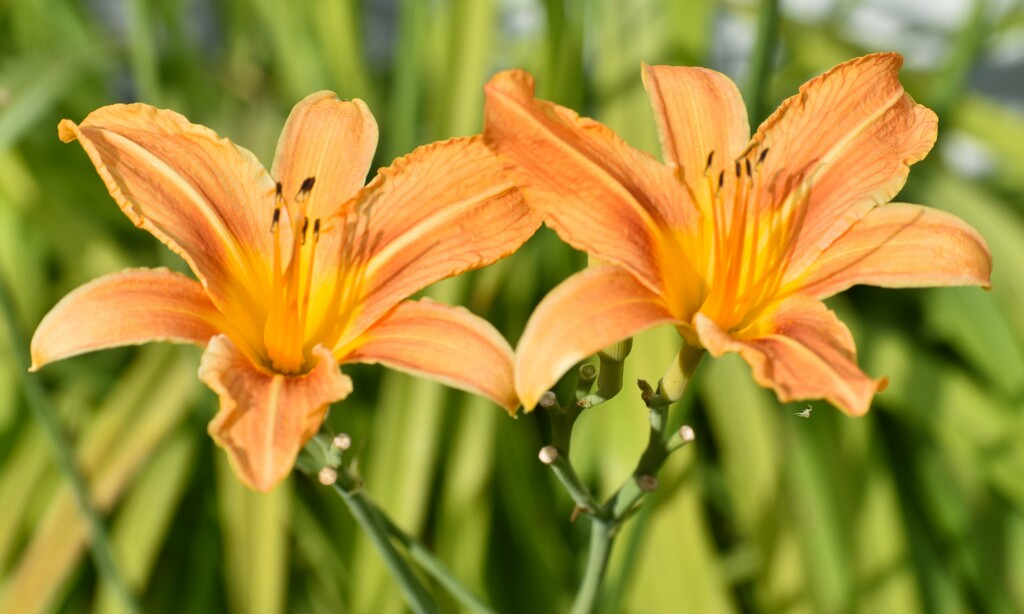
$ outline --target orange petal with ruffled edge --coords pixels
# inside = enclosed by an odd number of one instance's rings
[[[886,380],[872,380],[857,367],[854,341],[847,327],[820,301],[799,295],[783,302],[774,313],[761,321],[760,326],[763,332],[751,339],[738,339],[731,336],[703,313],[698,313],[693,322],[702,344],[715,358],[729,352],[738,352],[751,367],[755,379],[760,385],[774,389],[780,402],[824,398],[849,415],[860,416],[867,412],[874,394],[885,386]]]
[[[209,433],[218,445],[224,448],[238,478],[249,487],[262,492],[268,492],[289,474],[302,447],[318,430],[331,403],[344,399],[352,390],[351,380],[340,372],[332,354],[322,346],[315,347],[312,354],[320,360],[310,372],[300,376],[288,376],[268,372],[254,366],[226,335],[218,335],[212,339],[203,355],[198,376],[220,397],[220,409],[208,426]]]
[[[516,70],[496,74],[485,87],[485,138],[489,146],[501,155],[521,186],[527,201],[566,242],[605,262],[618,265],[631,272],[653,291],[660,291],[665,284],[657,265],[657,255],[664,228],[690,229],[695,226],[696,208],[672,169],[661,164],[647,153],[632,148],[607,127],[591,119],[579,117],[573,110],[534,98],[534,81],[528,73]]]
[[[975,229],[954,215],[938,210],[917,205],[893,203],[873,209],[826,249],[804,274],[791,282],[793,291],[823,299],[857,284],[863,284],[893,288],[953,286],[976,286],[989,287],[992,265],[991,255],[985,241]]]
[[[262,313],[262,299],[269,291],[269,261],[272,236],[269,230],[274,204],[274,183],[254,155],[205,127],[192,124],[180,114],[142,104],[104,106],[90,114],[80,125],[65,119],[58,125],[62,141],[79,140],[119,207],[137,225],[149,231],[185,259],[205,287],[214,304],[254,342],[261,338],[258,314]]]
[[[372,113],[361,99],[341,100],[333,92],[322,91],[309,95],[295,106],[289,116],[278,142],[272,173],[282,187],[282,194],[288,202],[304,201],[307,216],[312,219],[325,217],[333,213],[360,190],[365,183],[378,142],[378,128]],[[299,195],[308,179],[314,180],[308,194]]]
[[[747,144],[750,134],[746,108],[735,84],[727,76],[712,70],[694,67],[652,66],[643,64],[642,77],[652,104],[666,164],[676,168],[679,176],[693,189],[700,187],[711,156],[710,176],[717,177],[721,170],[729,168]]]
[[[31,341],[32,371],[48,363],[95,350],[156,341],[165,341],[203,345],[224,329],[225,323],[199,283],[183,275],[164,269],[130,269],[101,277],[81,286],[64,297],[41,321]]]
[[[427,299],[402,302],[352,343],[353,349],[344,353],[341,362],[379,363],[391,368],[438,381],[455,388],[486,396],[513,415],[519,404],[513,386],[513,350],[502,336],[490,323],[460,307],[453,307]]]
[[[904,90],[897,77],[903,58],[892,52],[865,56],[843,63],[803,85],[798,94],[784,101],[780,108],[761,125],[751,142],[757,150],[769,149],[760,173],[764,176],[760,201],[763,207],[776,206],[787,193],[795,192],[801,183],[809,186],[807,211],[791,257],[792,270],[804,270],[825,249],[874,206],[890,201],[905,184],[910,165],[924,158],[933,146],[937,135],[937,116],[929,109],[916,103]]]
[[[542,300],[531,316],[516,349],[515,378],[516,391],[526,411],[531,411],[542,394],[553,386],[574,364],[611,344],[663,323],[680,323],[670,312],[660,296],[652,292],[630,273],[616,266],[606,265],[590,267],[566,279]]]
[[[333,228],[319,249],[325,254],[334,254],[341,266],[337,281],[345,291],[338,293],[318,289],[341,302],[348,301],[354,315],[348,318],[345,305],[320,303],[313,317],[327,325],[344,321],[352,325],[337,339],[336,349],[345,346],[404,299],[427,286],[442,279],[490,264],[512,253],[535,232],[541,220],[524,202],[510,177],[506,175],[494,154],[477,137],[453,139],[420,147],[383,170],[346,207],[343,215],[328,222],[346,229],[342,233]]]

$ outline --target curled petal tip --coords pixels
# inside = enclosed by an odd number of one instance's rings
[[[76,140],[78,137],[78,127],[76,123],[68,119],[62,119],[58,125],[58,135],[61,141],[67,143]]]

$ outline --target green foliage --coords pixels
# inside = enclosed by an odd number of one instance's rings
[[[869,612],[1024,611],[1024,140],[1024,115],[967,87],[994,42],[1021,31],[1021,9],[994,19],[979,1],[961,31],[940,34],[950,55],[933,68],[904,70],[908,91],[941,113],[940,146],[927,163],[915,168],[902,198],[951,211],[976,226],[992,246],[995,288],[906,291],[855,289],[832,303],[854,330],[866,372],[892,380],[865,419],[848,419],[819,402],[807,421],[752,382],[748,367],[735,357],[706,362],[697,375],[697,394],[672,411],[696,428],[697,442],[668,460],[655,493],[621,535],[611,560],[603,607],[606,612]],[[133,99],[171,107],[250,148],[267,164],[290,106],[316,88],[367,100],[382,127],[379,166],[423,143],[480,130],[484,82],[496,70],[519,65],[535,74],[540,94],[607,122],[633,145],[657,153],[657,139],[639,74],[639,63],[710,63],[744,49],[711,25],[727,20],[755,32],[756,6],[711,0],[331,1],[242,0],[91,2],[23,0],[0,3],[0,279],[12,289],[25,337],[60,296],[85,281],[125,266],[183,265],[119,213],[79,147],[59,143],[55,124],[109,103]],[[47,368],[42,374],[79,464],[106,519],[119,568],[147,612],[399,612],[405,607],[382,562],[333,492],[300,475],[267,497],[239,486],[204,430],[216,400],[194,377],[198,353],[189,348],[146,347],[84,355]],[[438,385],[370,367],[354,367],[355,395],[331,410],[330,427],[350,433],[369,494],[403,529],[429,545],[466,585],[502,611],[566,611],[583,567],[588,523],[570,521],[572,503],[535,456],[545,437],[534,415],[510,421],[497,407]],[[85,525],[21,394],[12,352],[27,353],[0,337],[0,612],[116,612],[121,607],[87,556]],[[626,366],[626,393],[580,417],[572,458],[582,478],[602,499],[630,473],[647,435],[646,412],[628,382],[659,377],[678,347],[673,330],[639,336]],[[582,265],[581,257],[543,230],[516,255],[486,270],[441,283],[428,292],[487,316],[514,342],[539,297]],[[815,24],[783,13],[765,100],[769,108],[831,64],[868,51],[843,24],[857,2],[844,2]],[[942,146],[953,133],[971,137],[996,163],[984,179],[964,177],[943,162]],[[458,607],[435,586],[443,611]]]

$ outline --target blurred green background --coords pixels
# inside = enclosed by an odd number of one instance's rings
[[[783,3],[760,117],[814,74],[867,51],[896,49],[908,57],[902,79],[911,95],[940,113],[940,143],[927,161],[915,167],[900,200],[928,204],[963,216],[987,237],[995,260],[994,288],[887,291],[861,287],[829,301],[854,331],[865,371],[892,379],[866,419],[850,419],[818,401],[810,420],[793,416],[807,404],[783,405],[752,382],[747,366],[734,357],[704,363],[693,394],[675,411],[696,428],[698,441],[668,460],[659,489],[616,542],[602,609],[607,612],[1024,612],[1024,105],[1024,11],[1016,2],[797,0]],[[760,8],[756,2],[697,0],[298,0],[94,0],[88,1],[0,0],[0,275],[13,293],[24,338],[62,295],[83,282],[125,267],[182,264],[120,214],[80,147],[58,142],[56,123],[113,102],[135,100],[172,108],[246,146],[267,163],[292,104],[318,88],[365,99],[380,123],[379,167],[422,143],[480,130],[483,84],[495,70],[519,66],[536,75],[539,94],[607,122],[634,145],[658,153],[654,126],[639,76],[639,62],[707,65],[730,74],[748,94]],[[240,487],[205,431],[216,400],[196,379],[197,349],[152,345],[86,355],[47,367],[40,375],[99,509],[105,512],[119,568],[147,612],[396,612],[405,609],[394,584],[335,493],[300,475],[264,497]],[[461,580],[504,612],[557,612],[566,610],[583,567],[588,522],[570,522],[571,502],[536,456],[544,428],[536,415],[512,420],[486,401],[376,367],[354,367],[355,394],[330,412],[331,428],[351,433],[369,493],[401,526],[427,543]],[[22,394],[14,348],[0,328],[0,613],[119,611],[119,605],[87,556],[85,523]],[[486,316],[514,343],[536,301],[586,260],[543,230],[517,254],[491,268],[439,284],[428,293]],[[583,415],[575,432],[573,460],[584,478],[603,497],[626,479],[646,441],[646,411],[628,384],[624,395]],[[676,333],[662,329],[636,339],[626,378],[657,379],[677,349]],[[437,588],[445,612],[457,607]]]

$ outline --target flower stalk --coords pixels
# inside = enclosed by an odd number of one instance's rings
[[[705,352],[684,344],[672,366],[659,384],[657,391],[644,380],[638,381],[642,399],[648,408],[650,425],[648,443],[629,479],[602,505],[580,480],[568,456],[572,427],[583,409],[608,400],[600,392],[589,394],[593,365],[586,364],[581,367],[574,402],[563,408],[558,403],[553,393],[545,393],[538,404],[545,409],[551,424],[552,444],[542,448],[539,456],[542,462],[548,465],[577,506],[574,514],[588,515],[592,524],[586,568],[571,610],[572,614],[585,614],[594,611],[616,534],[621,527],[632,515],[645,495],[656,490],[658,483],[656,475],[670,454],[694,440],[694,430],[686,425],[674,431],[668,429],[669,406],[681,398]],[[599,388],[606,368],[614,371],[605,381],[621,380],[624,355],[618,360],[608,360],[604,353],[600,353],[600,371],[596,378]],[[666,380],[671,389],[671,393],[666,393]]]
[[[334,435],[322,430],[306,444],[296,463],[296,469],[308,475],[317,475],[322,483],[331,487],[338,493],[362,529],[380,553],[390,573],[398,584],[410,609],[418,613],[438,612],[438,607],[409,564],[395,546],[395,542],[401,545],[409,556],[425,573],[436,581],[467,611],[482,614],[493,613],[492,609],[456,579],[452,573],[427,547],[405,532],[368,497],[360,479],[349,464],[344,462],[344,453],[351,445],[351,438],[345,434]]]

